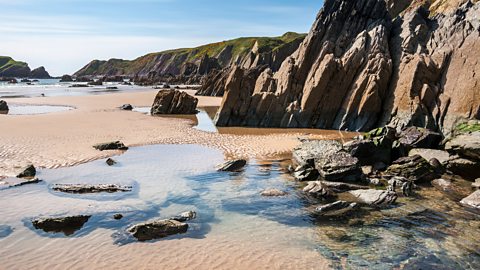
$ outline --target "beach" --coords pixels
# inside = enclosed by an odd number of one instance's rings
[[[95,150],[92,146],[99,143],[120,140],[129,147],[154,144],[197,144],[222,150],[227,158],[242,157],[271,157],[287,154],[300,142],[298,138],[307,134],[302,131],[287,132],[279,130],[237,129],[227,129],[227,133],[207,132],[192,128],[194,121],[185,118],[167,117],[154,117],[137,112],[119,110],[120,105],[128,103],[136,107],[147,107],[151,105],[158,90],[140,88],[137,92],[117,93],[100,95],[78,96],[44,97],[5,99],[10,104],[39,104],[70,106],[76,108],[68,111],[34,115],[0,115],[0,126],[5,128],[0,137],[0,175],[12,176],[29,163],[41,168],[55,168],[75,165],[120,154],[120,151],[110,151],[102,152]],[[220,105],[221,97],[199,97],[199,107],[215,107]],[[310,137],[325,138],[351,137],[351,134],[334,131],[326,131],[321,133],[310,134]],[[190,95],[195,93],[191,90],[186,90]]]

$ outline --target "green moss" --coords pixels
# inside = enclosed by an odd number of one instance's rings
[[[463,123],[459,125],[455,128],[456,131],[462,133],[468,133],[473,132],[480,131],[480,122],[476,122],[478,123]]]

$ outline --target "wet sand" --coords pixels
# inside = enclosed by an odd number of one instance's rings
[[[0,125],[3,130],[0,137],[0,175],[14,176],[20,168],[30,163],[42,168],[55,168],[74,165],[122,153],[117,151],[100,152],[93,149],[92,145],[104,142],[119,140],[130,146],[136,146],[154,144],[198,144],[222,150],[227,157],[270,157],[289,152],[299,143],[298,136],[304,136],[303,131],[285,133],[264,131],[260,132],[251,130],[243,134],[237,129],[233,132],[221,133],[209,133],[192,128],[193,120],[168,117],[153,117],[140,113],[121,110],[117,108],[126,102],[138,107],[151,106],[158,90],[142,90],[138,92],[119,93],[90,96],[75,96],[4,99],[10,104],[41,104],[71,106],[77,108],[73,110],[39,115],[0,115]],[[221,105],[221,98],[211,97],[199,97],[199,107],[212,107]],[[316,133],[310,136],[317,138],[335,138],[342,137],[339,132]],[[191,95],[195,91],[188,91]]]

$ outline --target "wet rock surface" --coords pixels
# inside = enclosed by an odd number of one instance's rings
[[[269,189],[263,190],[260,194],[261,196],[268,197],[279,197],[286,196],[288,193],[284,191],[277,189],[275,189],[271,188],[273,189]]]
[[[315,209],[315,213],[322,216],[329,215],[343,215],[359,206],[357,203],[348,202],[344,201],[336,201],[336,202],[320,206]]]
[[[130,104],[125,104],[121,106],[120,109],[129,111],[133,110],[133,106]]]
[[[363,189],[365,190],[357,190],[349,191],[349,195],[350,194],[357,198],[359,201],[368,205],[376,206],[383,205],[387,205],[395,203],[398,197],[396,193],[391,191],[385,190]]]
[[[130,186],[125,186],[114,184],[58,184],[54,184],[51,188],[52,190],[60,192],[76,194],[100,193],[105,193],[126,192],[131,192],[133,188]]]
[[[414,155],[416,156],[404,157],[399,159],[393,162],[393,164],[386,170],[386,174],[404,177],[412,181],[432,180],[436,175],[434,169],[427,160],[426,160],[419,155]]]
[[[142,241],[146,241],[163,238],[173,235],[177,234],[186,233],[188,229],[188,224],[184,223],[174,220],[160,220],[156,221],[138,224],[127,229],[137,240]]]
[[[52,232],[56,233],[63,232],[66,236],[71,235],[83,227],[85,223],[89,220],[91,216],[85,215],[80,215],[78,216],[73,216],[53,218],[41,218],[32,220],[32,224],[35,229],[40,229],[46,232]]]
[[[128,147],[123,144],[123,143],[119,141],[115,141],[113,142],[103,143],[95,145],[92,147],[100,151],[113,150],[128,150]]]
[[[162,90],[157,93],[151,109],[151,115],[174,114],[197,114],[197,109],[198,99],[191,96],[184,92],[177,90]]]
[[[303,192],[307,194],[309,196],[318,199],[328,199],[336,196],[335,195],[326,185],[323,185],[321,181],[311,181],[313,182],[309,182],[307,186],[303,189]]]
[[[461,200],[461,203],[464,205],[475,208],[480,210],[480,190],[478,190],[476,191],[467,197]]]
[[[217,170],[219,171],[230,172],[236,172],[240,171],[246,166],[247,162],[246,160],[240,159],[238,160],[231,160],[217,166]]]

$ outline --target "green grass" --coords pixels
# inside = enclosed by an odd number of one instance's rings
[[[28,64],[24,62],[16,61],[10,57],[6,56],[0,56],[0,76],[5,73],[6,74],[11,71],[14,70],[26,69],[28,68]]]
[[[480,122],[476,122],[478,123],[463,123],[458,125],[455,129],[455,131],[462,133],[469,133],[473,132],[480,131]]]

